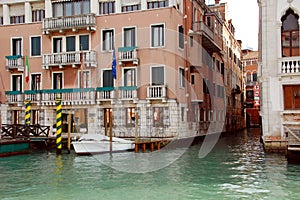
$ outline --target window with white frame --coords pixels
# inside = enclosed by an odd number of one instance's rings
[[[178,46],[180,49],[184,49],[184,29],[182,25],[181,25],[179,26],[178,27]]]
[[[35,37],[31,37],[31,56],[40,56],[41,54],[41,37],[39,36],[33,36]]]
[[[12,91],[22,91],[22,83],[23,83],[22,79],[22,75],[18,74],[16,75],[12,75]]]
[[[124,86],[136,86],[136,69],[134,68],[125,68],[123,69],[124,75]]]
[[[76,49],[76,40],[75,36],[69,36],[67,37],[66,38],[66,52],[74,52]]]
[[[114,46],[114,31],[113,29],[109,29],[107,30],[103,30],[102,33],[102,50],[104,51],[108,51],[113,50]]]
[[[79,41],[80,49],[78,50],[85,51],[89,50],[89,35],[80,35],[79,37]]]
[[[151,1],[147,2],[147,9],[152,9],[157,8],[168,7],[169,5],[169,0],[165,0],[163,1]]]
[[[98,12],[102,15],[103,14],[108,14],[115,13],[115,1],[101,1],[99,2],[99,6],[100,12]]]
[[[25,23],[25,15],[21,15],[19,16],[11,16],[10,19],[10,24],[16,24]]]
[[[123,31],[123,46],[126,47],[132,47],[136,46],[136,28],[134,27],[127,27],[129,28],[124,28]]]
[[[135,4],[133,5],[126,5],[122,6],[122,12],[128,12],[141,10],[141,4]]]
[[[31,90],[40,90],[41,88],[41,74],[31,74]]]
[[[179,85],[181,88],[185,87],[185,72],[183,68],[179,68]]]
[[[156,67],[152,67],[151,70],[151,85],[163,85],[165,84],[164,75],[164,67],[162,66],[158,66]]]
[[[107,70],[103,70],[102,76],[103,74],[102,81],[102,86],[105,87],[113,87],[114,85],[112,71],[111,69]]]
[[[22,55],[22,38],[13,38],[12,41],[12,55]]]
[[[79,80],[78,78],[79,85],[78,83],[80,89],[81,88],[89,88],[90,86],[90,71],[86,70],[82,71],[78,71],[79,77],[78,75]]]
[[[58,53],[62,52],[62,38],[60,37],[58,38],[53,38],[53,53]]]
[[[56,73],[53,73],[52,77],[53,89],[62,89],[63,87],[63,73],[59,72],[54,72]]]
[[[164,34],[165,34],[164,31],[164,25],[162,24],[158,24],[160,25],[151,25],[151,47],[163,47],[165,43],[164,38],[165,37]]]

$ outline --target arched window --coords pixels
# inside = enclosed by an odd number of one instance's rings
[[[299,26],[298,21],[299,17],[297,14],[296,15],[292,9],[288,9],[285,14],[281,19],[282,23],[281,31],[282,53],[282,57],[300,56],[299,47]]]

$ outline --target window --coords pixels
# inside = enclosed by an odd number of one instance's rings
[[[0,17],[0,25],[3,25],[3,17]]]
[[[126,110],[126,126],[129,127],[134,127],[135,125],[135,119],[136,121],[135,117],[136,111],[135,113],[135,108],[131,107],[129,108],[125,108]]]
[[[103,79],[102,77],[103,82],[103,84],[102,82],[103,87],[113,87],[114,85],[113,86],[113,81],[112,70],[104,70],[103,73]]]
[[[136,46],[136,31],[135,27],[131,27],[129,28],[124,28],[123,42],[123,46],[126,47],[132,47]]]
[[[164,46],[164,25],[162,24],[160,25],[152,25],[151,28],[151,47],[160,47]]]
[[[70,37],[66,37],[66,51],[68,52],[72,52],[76,50],[75,43],[75,36],[68,36]]]
[[[257,80],[257,73],[255,72],[253,72],[252,77],[253,82],[256,82]]]
[[[41,84],[40,86],[41,82],[41,74],[31,74],[31,90],[40,90],[41,88]]]
[[[298,21],[299,17],[297,14],[296,15],[292,9],[288,9],[285,15],[281,18],[282,24],[281,30],[282,52],[282,57],[300,56],[299,45],[299,26]]]
[[[184,49],[184,29],[182,25],[181,25],[179,26],[178,27],[178,43],[179,41],[178,45],[180,49]]]
[[[90,71],[78,71],[79,75],[78,78],[79,76],[79,81],[78,79],[79,84],[79,88],[89,88],[90,86]]]
[[[14,16],[10,17],[10,22],[11,24],[15,24],[24,23],[25,21],[25,15],[20,15],[22,16]]]
[[[284,108],[285,110],[294,109],[300,109],[300,85],[285,85],[283,86],[284,96]]]
[[[41,37],[39,36],[35,37],[31,37],[31,56],[40,56],[41,54]]]
[[[22,55],[22,39],[20,38],[13,38],[12,41],[12,55]]]
[[[63,73],[53,73],[53,81],[52,79],[53,83],[53,89],[61,89],[63,88],[62,83],[63,85],[62,74]]]
[[[127,12],[141,10],[141,4],[136,4],[134,5],[122,6],[122,12]]]
[[[184,120],[185,114],[185,108],[183,107],[181,107],[181,120],[182,122],[186,120]]]
[[[251,73],[249,71],[246,76],[246,82],[249,83],[251,82]]]
[[[22,75],[12,75],[12,91],[22,91],[22,81],[23,83],[22,79]]]
[[[160,107],[154,107],[153,110],[153,126],[156,127],[163,127],[164,123],[163,122],[163,111],[164,109]]]
[[[108,14],[115,13],[115,1],[109,1],[107,2],[99,2],[100,12],[100,14]]]
[[[169,1],[167,0],[163,1],[155,1],[147,2],[147,8],[150,9],[157,8],[168,7],[169,5]]]
[[[41,22],[45,17],[45,10],[36,10],[32,11],[32,22]]]
[[[152,67],[152,71],[151,69],[152,75],[152,83],[150,84],[155,85],[164,85],[164,67]]]
[[[191,83],[192,85],[195,84],[195,75],[193,73],[191,76]]]
[[[114,31],[112,30],[103,30],[102,33],[102,50],[105,51],[113,50],[114,44]]]
[[[124,72],[124,86],[136,86],[136,69],[134,68],[130,68],[126,69],[125,67]]]
[[[179,68],[179,85],[181,88],[185,87],[185,72],[183,68]]]
[[[193,46],[194,39],[193,36],[190,36],[190,47],[194,47]]]
[[[79,38],[80,50],[84,51],[89,50],[89,35],[80,35]]]
[[[58,53],[62,52],[62,38],[53,38],[53,53]]]
[[[58,2],[54,2],[52,5],[53,9],[53,17],[71,16],[75,15],[86,14],[90,13],[90,0],[77,0],[75,1]]]

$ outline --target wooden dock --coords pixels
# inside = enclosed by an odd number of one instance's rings
[[[288,163],[300,163],[300,130],[297,130],[291,129],[285,126],[287,142],[286,155]]]
[[[154,141],[139,141],[135,142],[135,153],[141,152],[140,151],[140,149],[143,153],[147,152],[147,150],[152,152],[156,150],[160,150],[162,146],[166,145],[169,142],[166,140],[156,140]]]

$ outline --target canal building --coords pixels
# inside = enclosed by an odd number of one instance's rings
[[[245,85],[244,92],[245,90],[245,94],[244,109],[245,107],[247,127],[256,127],[260,126],[260,118],[259,114],[260,108],[260,85],[258,81],[258,51],[254,51],[251,49],[243,49],[242,52],[242,60],[243,70]]]
[[[0,40],[3,48],[0,52],[1,76],[1,112],[3,124],[24,124],[25,107],[24,100],[31,101],[31,124],[48,125],[55,134],[56,114],[56,101],[60,100],[62,107],[63,132],[68,131],[67,116],[71,114],[71,131],[75,137],[88,132],[107,134],[107,128],[112,115],[113,135],[121,137],[133,137],[137,134],[135,125],[138,125],[138,136],[143,137],[189,137],[216,131],[232,131],[244,127],[242,108],[242,97],[241,42],[235,39],[232,21],[227,18],[227,4],[220,4],[218,0],[212,5],[206,5],[204,0],[191,1],[183,0],[164,0],[160,1],[140,0],[117,0],[113,1],[93,0],[2,0],[0,4]]]
[[[300,1],[296,0],[258,0],[259,10],[259,78],[261,85],[261,109],[260,114],[262,118],[262,129],[263,135],[262,137],[266,150],[286,150],[286,133],[294,135],[298,133],[300,121],[300,115],[299,111],[300,105],[300,88],[299,63],[300,59],[299,42],[299,29]]]

